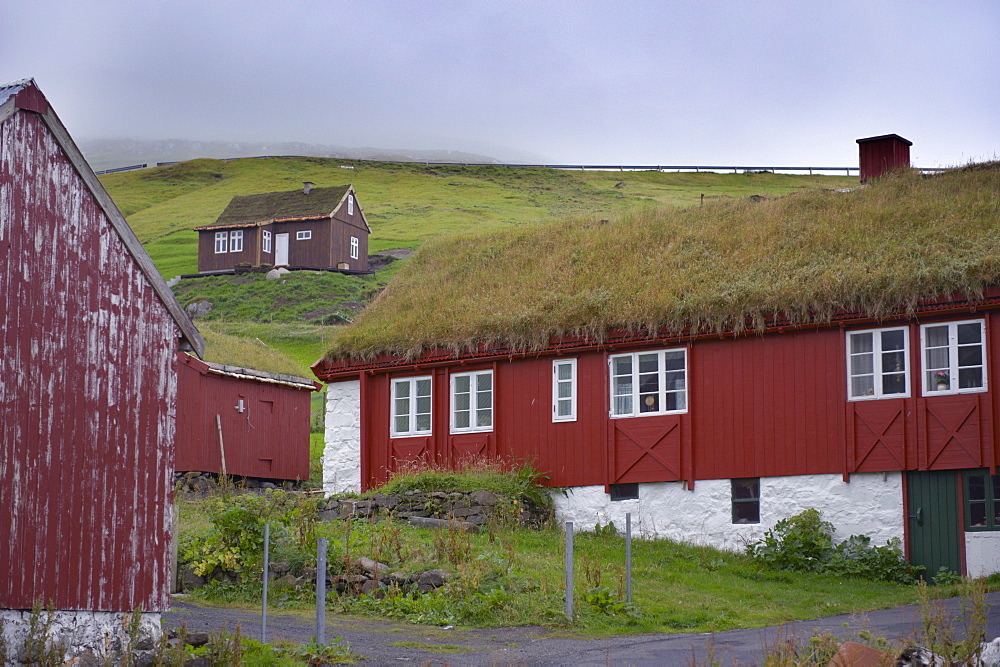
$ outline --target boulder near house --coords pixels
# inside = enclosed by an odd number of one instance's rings
[[[0,511],[0,617],[9,660],[20,660],[33,604],[54,605],[53,639],[67,648],[67,657],[84,650],[100,654],[125,642],[124,615],[141,609],[143,633],[158,637],[160,612],[169,606],[171,513],[179,354],[204,352],[201,338],[33,79],[0,86],[0,337],[4,342],[0,361]]]
[[[837,539],[863,533],[879,544],[898,537],[910,559],[934,576],[941,566],[976,577],[1000,569],[1000,163],[991,162],[928,176],[903,168],[847,192],[804,193],[761,202],[743,200],[681,211],[647,210],[609,221],[573,221],[427,243],[365,314],[341,334],[313,370],[328,386],[324,485],[328,493],[371,488],[386,480],[402,462],[421,461],[448,466],[479,456],[529,462],[568,494],[554,494],[559,516],[584,528],[631,515],[640,533],[738,549],[783,518],[813,506],[837,527]]]
[[[291,269],[333,270],[349,273],[368,273],[367,253],[370,230],[352,186],[314,188],[312,183],[305,183],[303,188],[295,191],[266,193],[234,197],[214,224],[194,228],[199,234],[198,273],[230,273],[239,265],[269,265]]]

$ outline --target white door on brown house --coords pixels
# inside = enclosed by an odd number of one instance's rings
[[[275,235],[275,266],[288,266],[289,237],[289,233],[280,233]]]

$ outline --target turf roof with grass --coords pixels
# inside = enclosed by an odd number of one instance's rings
[[[343,330],[333,341],[327,359],[370,358],[386,353],[412,359],[429,350],[446,348],[458,353],[491,345],[523,351],[545,349],[552,337],[575,335],[601,341],[610,329],[644,332],[738,332],[762,328],[769,317],[794,324],[825,322],[843,311],[879,318],[913,312],[920,302],[958,291],[976,300],[987,286],[1000,284],[1000,161],[955,169],[931,178],[912,171],[901,171],[849,192],[806,192],[766,201],[719,202],[688,209],[643,209],[606,220],[578,218],[541,225],[429,240],[357,322]]]

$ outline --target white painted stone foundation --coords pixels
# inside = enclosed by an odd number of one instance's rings
[[[70,611],[55,610],[49,632],[47,646],[58,646],[64,655],[64,662],[76,657],[89,656],[98,660],[97,665],[120,657],[122,650],[128,646],[127,624],[131,621],[131,614],[126,612]],[[24,643],[30,636],[31,610],[8,610],[0,610],[0,619],[3,623],[3,636],[9,661],[16,663],[24,662]],[[137,643],[142,642],[149,646],[155,645],[162,636],[160,612],[141,613]],[[48,612],[42,611],[41,616],[47,618]]]
[[[965,543],[967,575],[972,578],[988,576],[995,573],[1000,572],[1000,531],[988,531],[984,532],[964,532]]]
[[[605,525],[611,520],[620,531],[624,530],[626,513],[631,512],[634,535],[648,538],[659,537],[731,550],[742,550],[747,543],[757,540],[779,520],[811,508],[819,509],[823,519],[835,524],[835,541],[841,541],[854,534],[864,534],[872,539],[873,544],[882,545],[892,538],[903,539],[903,505],[901,472],[883,473],[853,474],[849,483],[845,483],[840,475],[810,475],[760,478],[760,524],[732,524],[731,519],[731,483],[729,479],[696,481],[693,491],[685,490],[681,481],[639,484],[639,499],[612,502],[602,486],[576,487],[552,494],[559,522],[574,521],[574,530],[591,530],[598,523]]]
[[[323,490],[326,495],[361,491],[361,427],[360,380],[332,382],[327,385],[327,398],[325,418],[325,443],[323,459]]]

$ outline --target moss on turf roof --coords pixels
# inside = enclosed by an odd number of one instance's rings
[[[335,187],[314,188],[306,195],[302,189],[290,191],[275,192],[238,196],[234,196],[215,223],[198,228],[205,229],[221,226],[258,223],[276,219],[327,216],[333,212],[351,186],[347,185]]]
[[[483,344],[498,344],[524,350],[546,348],[550,335],[587,335],[599,341],[611,327],[640,331],[738,331],[761,326],[768,316],[785,317],[793,323],[826,321],[842,310],[879,318],[914,309],[920,301],[957,290],[976,298],[985,285],[1000,283],[1000,162],[955,169],[933,177],[905,170],[853,191],[804,193],[764,202],[745,200],[682,210],[645,208],[613,220],[575,219],[505,231],[443,238],[425,244],[356,323],[339,332],[327,356],[369,358],[384,352],[414,358],[427,349],[446,347],[457,352]]]

